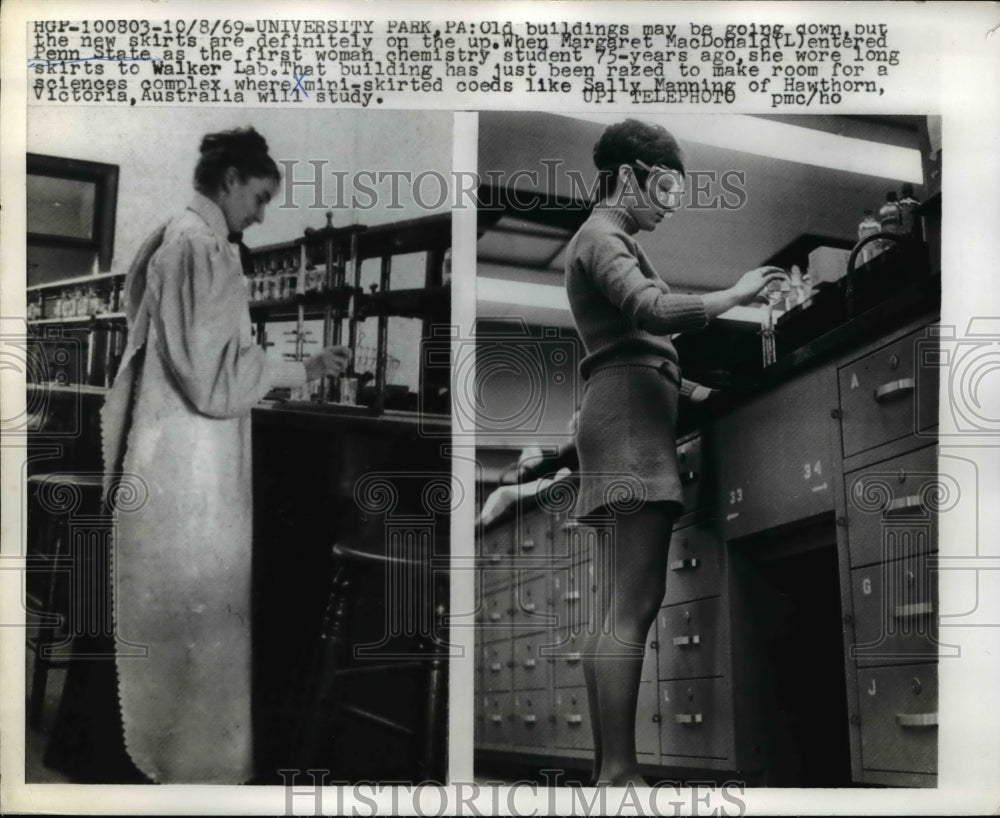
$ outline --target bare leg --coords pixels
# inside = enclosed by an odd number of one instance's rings
[[[635,721],[644,643],[663,599],[669,542],[676,513],[673,504],[651,502],[634,514],[624,515],[616,522],[612,562],[613,568],[610,602],[602,632],[589,640],[584,669],[595,741],[595,765],[598,780],[618,786],[644,786],[635,753]]]
[[[593,782],[598,782],[603,762],[603,751],[602,732],[600,728],[600,712],[598,704],[598,695],[596,662],[594,657],[599,648],[599,634],[590,635],[584,645],[583,658],[583,668],[588,700],[588,708],[592,730],[594,746],[594,759],[592,771]]]

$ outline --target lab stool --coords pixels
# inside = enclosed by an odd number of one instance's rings
[[[37,634],[27,636],[27,647],[34,655],[29,705],[29,725],[41,730],[49,670],[67,666],[76,653],[74,643],[77,637],[111,632],[112,620],[107,564],[110,541],[110,520],[102,511],[103,474],[94,472],[50,472],[28,476],[28,543],[26,563],[26,614],[37,620]]]
[[[338,544],[333,547],[332,581],[317,640],[296,677],[305,682],[289,752],[301,769],[320,768],[344,771],[345,763],[327,763],[335,746],[352,755],[351,762],[363,764],[364,747],[379,747],[379,736],[399,735],[408,746],[404,765],[415,782],[446,779],[445,755],[447,647],[435,626],[444,621],[447,573],[433,570],[429,554],[375,554]],[[406,679],[413,677],[420,687],[416,706],[401,705],[408,691]],[[363,738],[346,748],[345,735]],[[357,726],[365,724],[366,733],[357,733]],[[375,634],[374,642],[362,643]]]

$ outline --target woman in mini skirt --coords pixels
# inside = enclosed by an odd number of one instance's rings
[[[574,515],[601,531],[594,556],[595,578],[601,592],[599,624],[588,635],[583,663],[595,749],[594,782],[623,786],[645,786],[635,754],[635,719],[645,641],[664,596],[669,545],[674,524],[683,509],[675,440],[679,396],[700,400],[710,391],[681,380],[671,334],[697,329],[735,305],[751,303],[770,282],[786,275],[774,267],[748,271],[729,289],[697,296],[671,293],[634,237],[639,231],[652,231],[677,208],[683,189],[684,170],[677,141],[662,127],[631,120],[608,127],[594,149],[599,198],[594,211],[567,248],[566,286],[573,318],[587,351],[580,372],[587,379],[575,437],[580,464],[580,487]]]

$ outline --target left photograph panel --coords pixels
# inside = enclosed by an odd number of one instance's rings
[[[296,770],[313,783],[445,781],[447,773],[447,634],[451,490],[450,419],[452,114],[431,112],[302,112],[279,109],[28,107],[27,161],[26,453],[22,477],[27,516],[22,549],[26,563],[25,782],[293,784]]]

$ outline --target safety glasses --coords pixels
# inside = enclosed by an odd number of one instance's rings
[[[650,166],[637,158],[633,163],[648,174],[646,185],[646,191],[658,206],[671,211],[678,209],[682,206],[684,189],[682,176],[678,171],[660,166]]]

